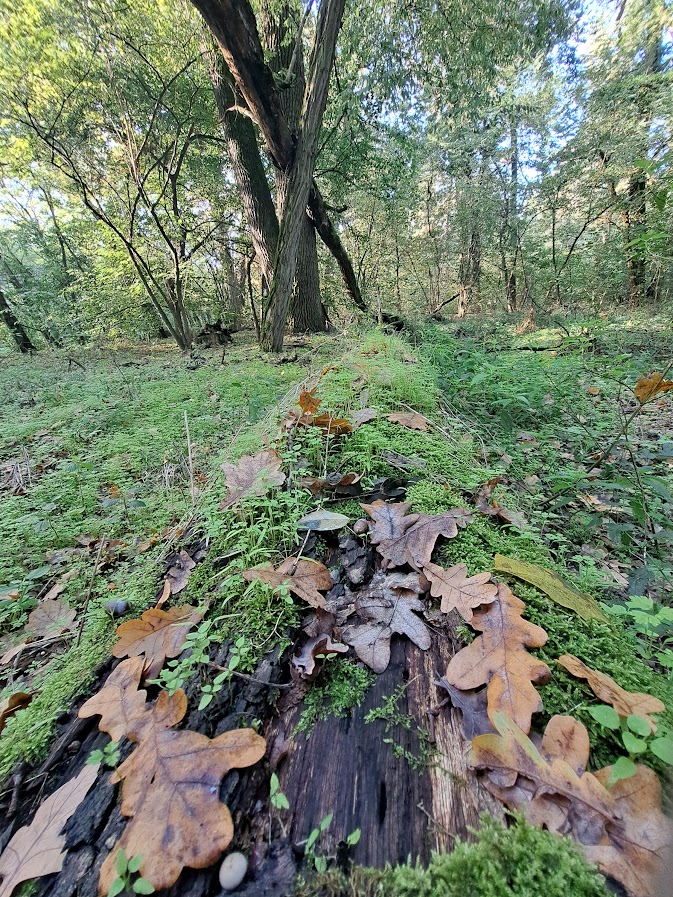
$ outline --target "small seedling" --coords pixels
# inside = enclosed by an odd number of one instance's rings
[[[111,741],[102,749],[94,749],[90,754],[86,761],[87,764],[92,765],[102,763],[110,768],[114,768],[118,765],[120,758],[119,742]]]
[[[136,855],[128,858],[123,847],[120,847],[115,858],[115,870],[118,876],[113,880],[106,897],[116,897],[122,893],[146,895],[154,893],[155,889],[150,882],[140,876],[133,880],[133,876],[138,872],[142,863],[142,855]]]
[[[270,787],[270,801],[272,806],[276,809],[289,810],[290,807],[289,802],[285,794],[280,791],[279,779],[275,773],[271,774]]]
[[[598,705],[587,709],[589,713],[603,728],[619,732],[622,744],[629,755],[617,758],[613,766],[608,786],[612,786],[618,781],[634,775],[637,771],[635,759],[640,755],[649,751],[665,763],[673,765],[673,740],[669,732],[660,726],[654,734],[647,720],[637,715],[621,717],[613,707],[608,705]]]

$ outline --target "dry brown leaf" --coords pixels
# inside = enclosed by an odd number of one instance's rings
[[[66,584],[63,580],[59,580],[52,586],[44,596],[44,600],[52,600],[58,597],[66,588]]]
[[[304,413],[313,415],[317,412],[322,400],[321,400],[316,397],[315,388],[311,390],[302,389],[299,396],[297,403]]]
[[[662,788],[656,773],[650,768],[639,765],[634,775],[616,782],[610,789],[611,796],[615,801],[619,816],[618,821],[607,825],[605,835],[597,845],[581,845],[588,860],[595,863],[603,873],[617,880],[624,886],[631,897],[652,897],[655,882],[673,848],[673,831],[671,822],[662,811]],[[596,779],[606,787],[612,771],[610,766],[596,772]]]
[[[191,731],[173,729],[183,718],[187,709],[187,698],[181,689],[171,696],[162,691],[155,705],[144,705],[146,692],[136,690],[141,670],[137,660],[127,661],[112,673],[101,692],[84,705],[85,716],[102,713],[101,728],[110,733],[123,734],[138,745],[133,753],[112,774],[111,783],[123,782],[121,812],[130,819],[117,845],[124,848],[128,856],[143,855],[139,873],[158,890],[171,886],[178,879],[183,867],[204,868],[216,861],[234,836],[230,811],[219,800],[220,780],[232,769],[252,765],[264,756],[266,742],[250,728],[227,732],[213,739]],[[99,881],[99,895],[106,895],[115,876],[116,849],[112,849],[102,866]]]
[[[371,542],[376,546],[379,553],[390,568],[407,564],[420,571],[429,562],[437,539],[441,536],[452,538],[457,535],[459,527],[464,528],[472,519],[470,513],[460,508],[453,509],[438,515],[413,514],[406,516],[406,511],[410,508],[410,503],[388,504],[378,501],[370,505],[361,505],[372,519],[373,523],[370,527]]]
[[[188,605],[167,610],[152,608],[145,611],[140,618],[123,622],[116,630],[119,640],[112,648],[112,655],[119,658],[127,656],[135,657],[143,654],[145,658],[144,665],[146,679],[152,679],[157,677],[166,658],[176,658],[183,649],[187,634],[193,625],[201,620],[203,613]]]
[[[359,410],[353,413],[352,420],[353,430],[360,426],[375,419],[378,414],[377,409],[371,407]]]
[[[167,580],[170,584],[170,594],[177,594],[187,586],[189,577],[196,563],[183,548],[180,552],[175,564],[167,571]]]
[[[60,833],[93,784],[98,774],[99,765],[85,765],[79,774],[48,797],[39,807],[31,824],[20,829],[15,833],[0,857],[0,897],[9,897],[19,884],[32,879],[61,871],[66,853],[64,849],[65,839]]]
[[[642,405],[649,400],[660,393],[673,389],[673,381],[665,379],[661,373],[654,372],[648,377],[644,376],[639,379],[634,389],[634,395]]]
[[[447,569],[432,563],[428,563],[423,567],[423,572],[431,584],[430,594],[434,597],[441,597],[441,603],[440,608],[443,613],[447,613],[456,608],[466,622],[472,621],[474,608],[484,604],[488,604],[495,600],[497,593],[497,585],[490,582],[490,572],[483,572],[468,578],[468,571],[465,564],[457,564]]]
[[[394,633],[405,635],[423,650],[427,650],[431,643],[429,630],[415,612],[421,612],[425,608],[424,604],[417,596],[427,589],[427,584],[418,573],[403,574],[399,573],[385,574],[380,570],[374,576],[366,588],[356,596],[355,606],[358,615],[364,622],[347,626],[342,631],[342,639],[353,647],[358,657],[376,673],[384,672],[390,661],[390,643]]]
[[[542,708],[540,697],[533,684],[547,682],[551,675],[549,668],[526,651],[526,647],[541,647],[547,642],[547,634],[544,629],[523,619],[524,603],[516,597],[506,585],[499,583],[497,598],[492,604],[475,610],[471,624],[472,628],[484,633],[453,657],[447,670],[446,678],[449,683],[461,689],[473,689],[487,683],[488,712],[492,722],[496,712],[503,712],[525,732],[529,732],[532,714]]]
[[[488,481],[478,492],[476,500],[476,506],[478,511],[484,515],[491,516],[503,523],[511,525],[521,529],[525,528],[526,521],[522,513],[507,508],[501,505],[491,497],[496,486],[504,480],[501,476],[496,476]]]
[[[313,417],[306,425],[314,426],[319,428],[331,436],[335,436],[348,434],[352,432],[353,427],[350,421],[344,418],[337,417],[328,413],[324,413]],[[298,422],[303,424],[303,419]]]
[[[135,739],[144,726],[144,718],[149,711],[145,704],[147,691],[138,689],[143,673],[145,659],[141,656],[128,658],[118,665],[108,677],[103,687],[83,704],[78,713],[78,718],[86,718],[100,714],[99,730],[108,733],[113,741],[118,741],[123,737]]]
[[[325,608],[325,598],[319,592],[329,590],[332,586],[332,580],[328,569],[322,564],[311,559],[289,557],[275,570],[271,564],[262,565],[243,571],[242,575],[247,581],[260,580],[275,588],[285,584],[292,592],[312,606],[318,608]]]
[[[387,420],[394,423],[397,423],[405,428],[420,431],[428,431],[428,421],[424,416],[416,412],[397,412],[387,416]]]
[[[360,482],[362,475],[354,472],[343,474],[336,472],[328,475],[326,478],[308,477],[301,479],[301,485],[309,489],[312,494],[328,493],[337,496],[351,496],[356,495],[361,492]]]
[[[575,677],[586,679],[591,689],[599,699],[612,706],[620,716],[625,718],[631,715],[636,715],[643,718],[649,723],[652,734],[657,731],[657,724],[648,714],[665,712],[665,704],[657,698],[645,693],[633,693],[626,691],[607,675],[591,669],[575,656],[570,654],[564,654],[556,661]]]
[[[275,450],[263,450],[255,455],[244,456],[234,463],[222,463],[222,470],[224,471],[228,493],[226,498],[219,506],[221,510],[227,509],[242,498],[249,496],[262,496],[274,486],[281,486],[285,481],[285,475],[281,469],[282,460]]]
[[[166,603],[171,594],[171,582],[167,577],[164,581],[161,595],[157,601],[156,606],[159,607]]]
[[[72,628],[76,617],[76,612],[63,599],[55,599],[41,601],[36,609],[29,615],[25,631],[36,638],[46,638],[58,635]]]
[[[23,692],[16,692],[0,702],[0,733],[4,728],[7,720],[18,711],[23,709],[28,706],[32,699],[32,694]]]
[[[333,642],[329,634],[324,633],[308,639],[298,652],[293,655],[290,662],[290,671],[293,679],[311,680],[316,678],[320,672],[325,661],[330,654],[334,655],[347,653],[350,648],[338,642]]]
[[[490,733],[494,731],[493,727],[487,712],[486,689],[472,690],[467,691],[458,689],[451,685],[443,678],[436,679],[436,685],[448,694],[452,705],[461,711],[463,733],[467,741],[471,742],[475,736]]]

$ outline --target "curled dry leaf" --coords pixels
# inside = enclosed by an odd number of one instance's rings
[[[313,680],[317,677],[329,655],[346,654],[350,648],[338,642],[333,642],[329,634],[324,633],[309,639],[291,659],[290,664],[290,671],[293,679]]]
[[[417,573],[404,574],[400,573],[385,574],[379,570],[364,590],[357,595],[355,605],[358,615],[364,622],[347,626],[342,631],[342,640],[353,647],[358,657],[376,673],[384,672],[390,661],[390,644],[393,634],[405,635],[423,650],[427,650],[431,643],[430,633],[424,622],[415,614],[425,609],[424,604],[417,596],[426,590],[427,582]]]
[[[407,514],[410,503],[388,504],[378,500],[370,505],[361,505],[374,522],[370,527],[371,542],[390,568],[407,564],[420,571],[429,562],[438,537],[454,538],[458,532],[458,528],[464,528],[473,520],[469,512],[459,508],[452,509],[439,515]]]
[[[474,738],[470,760],[472,766],[485,771],[487,789],[511,808],[522,809],[528,821],[559,833],[573,835],[588,860],[597,864],[601,871],[621,883],[631,897],[652,897],[655,880],[673,846],[673,827],[662,811],[662,789],[656,773],[645,766],[637,765],[635,774],[608,787],[612,771],[610,766],[593,775],[585,771],[589,753],[589,740],[585,727],[572,717],[556,716],[549,721],[539,751],[517,726],[500,713],[495,720],[499,734]]]
[[[489,733],[494,731],[492,724],[488,717],[486,695],[486,689],[472,690],[461,690],[449,684],[444,677],[436,679],[436,685],[448,694],[452,705],[461,711],[463,733],[467,741],[471,742],[475,736]]]
[[[314,416],[305,423],[302,418],[299,422],[300,424],[318,427],[326,434],[333,436],[344,435],[352,432],[353,426],[349,420],[335,416],[329,413],[322,413],[324,414]]]
[[[574,611],[584,620],[597,619],[608,624],[608,619],[602,611],[597,601],[590,595],[578,592],[572,588],[554,573],[536,565],[515,558],[511,558],[496,554],[494,566],[495,570],[507,573],[533,585],[542,591],[556,603]]]
[[[420,431],[428,431],[428,421],[424,416],[416,412],[397,412],[387,416],[387,420],[394,423],[397,423],[405,428]]]
[[[352,472],[345,474],[336,472],[329,475],[325,478],[307,477],[301,480],[301,485],[307,488],[313,495],[324,493],[339,496],[346,496],[357,495],[361,490],[360,481],[363,475]]]
[[[586,679],[590,687],[596,696],[607,704],[611,705],[620,716],[625,718],[631,715],[636,715],[645,719],[648,723],[652,733],[656,732],[657,726],[655,722],[648,714],[655,713],[661,713],[665,711],[665,706],[663,702],[654,696],[644,693],[632,693],[625,690],[606,674],[593,670],[572,654],[564,654],[556,661],[575,677]]]
[[[176,658],[183,649],[187,635],[192,626],[201,620],[203,613],[188,605],[167,610],[157,608],[150,608],[143,613],[140,619],[135,619],[124,622],[116,630],[119,640],[112,648],[112,655],[119,658],[127,656],[133,657],[144,655],[145,678],[152,679],[157,677],[166,658]]]
[[[4,728],[7,720],[18,711],[23,709],[28,706],[32,699],[32,694],[23,692],[16,692],[0,702],[0,733]]]
[[[248,496],[262,496],[274,486],[281,486],[285,481],[285,475],[281,469],[282,465],[282,460],[275,450],[266,450],[254,455],[244,456],[234,463],[226,463],[222,465],[228,492],[226,499],[219,506],[221,510],[227,509],[241,499]]]
[[[61,871],[66,853],[64,849],[66,839],[60,833],[93,784],[98,774],[99,765],[85,765],[79,774],[48,797],[39,807],[30,826],[23,827],[15,833],[0,857],[0,897],[9,897],[19,884],[32,879]]]
[[[187,698],[181,689],[171,696],[162,691],[155,705],[144,705],[146,692],[136,690],[141,672],[138,660],[132,658],[119,666],[109,678],[101,692],[84,705],[79,714],[86,716],[102,713],[101,728],[109,733],[127,737],[137,745],[136,750],[112,773],[111,782],[123,782],[121,812],[130,819],[117,845],[125,849],[127,856],[143,855],[139,873],[158,890],[169,887],[176,881],[184,867],[205,868],[216,861],[232,840],[233,826],[230,811],[219,800],[220,781],[231,769],[250,766],[262,758],[266,748],[265,740],[249,728],[229,731],[213,739],[192,731],[172,729],[182,720],[187,709]],[[117,850],[113,849],[102,865],[99,882],[99,895],[106,895],[116,875],[115,864]]]
[[[423,572],[431,584],[430,594],[434,597],[441,597],[441,603],[440,608],[443,613],[447,613],[456,608],[466,622],[472,621],[474,608],[484,604],[488,604],[495,600],[497,593],[497,585],[490,582],[490,572],[483,572],[468,578],[466,564],[457,564],[447,569],[433,563],[429,563],[424,566]]]
[[[322,401],[316,395],[315,387],[313,390],[302,389],[299,396],[297,403],[303,412],[311,415],[316,414]]]
[[[657,395],[663,392],[673,389],[673,381],[665,379],[661,373],[654,372],[648,377],[643,377],[639,379],[634,389],[634,395],[642,405],[643,404]]]
[[[166,574],[167,580],[170,584],[170,594],[177,594],[187,586],[189,577],[196,563],[184,549],[179,552],[178,557],[174,565],[170,567]]]
[[[243,571],[242,575],[247,581],[260,580],[275,588],[285,584],[296,595],[312,606],[318,608],[325,608],[325,598],[319,592],[329,590],[332,585],[332,579],[328,569],[322,564],[311,559],[289,557],[275,570],[271,564],[262,565]]]
[[[542,703],[533,683],[545,683],[552,675],[546,664],[530,655],[526,647],[542,647],[548,639],[544,629],[523,619],[524,603],[514,595],[506,585],[499,583],[497,598],[489,605],[475,610],[471,624],[472,628],[484,633],[453,657],[447,670],[446,679],[450,684],[462,689],[473,689],[487,683],[488,714],[493,722],[497,712],[503,712],[525,732],[530,731],[532,714],[541,709]]]
[[[522,530],[526,525],[526,521],[522,513],[507,508],[501,505],[492,498],[493,492],[496,486],[503,481],[503,477],[497,476],[488,481],[478,492],[476,500],[476,506],[478,511],[485,515],[494,517],[502,523],[508,524],[516,527]]]

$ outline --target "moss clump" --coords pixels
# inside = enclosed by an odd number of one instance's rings
[[[354,708],[361,704],[375,677],[368,669],[349,659],[338,658],[328,663],[318,683],[311,688],[304,701],[304,707],[296,728],[296,732],[305,732],[308,736],[316,722],[329,716],[344,717]]]
[[[522,817],[516,815],[514,824],[509,828],[484,815],[474,843],[458,841],[453,852],[436,854],[427,868],[419,866],[401,866],[381,871],[354,868],[348,877],[334,871],[298,888],[300,897],[335,897],[348,894],[354,897],[542,897],[607,897],[608,891],[601,875],[585,861],[572,841],[527,824]]]

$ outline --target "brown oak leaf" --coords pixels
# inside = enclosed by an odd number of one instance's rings
[[[648,722],[652,733],[656,732],[657,726],[655,722],[648,714],[655,713],[665,712],[665,704],[657,698],[646,693],[632,693],[625,690],[606,674],[593,670],[572,654],[564,654],[556,661],[572,675],[578,678],[587,679],[590,688],[599,699],[612,706],[621,717],[636,715],[642,717]]]
[[[169,568],[166,575],[167,580],[170,584],[170,594],[177,594],[187,586],[189,577],[196,563],[184,549],[179,552],[179,556],[174,565]]]
[[[335,416],[329,413],[322,413],[324,414],[313,416],[307,425],[314,426],[319,428],[331,436],[335,436],[348,434],[352,432],[353,426],[349,420]],[[304,423],[301,419],[298,423]]]
[[[476,506],[478,511],[485,515],[494,517],[502,523],[508,524],[516,527],[520,529],[524,529],[526,525],[526,521],[522,513],[504,507],[492,498],[493,492],[495,488],[504,479],[500,476],[496,476],[490,480],[479,490],[476,500]]]
[[[144,654],[144,677],[149,680],[157,677],[166,658],[176,658],[182,651],[188,633],[192,626],[201,620],[203,613],[188,605],[167,610],[157,608],[150,608],[143,613],[140,619],[135,619],[124,622],[116,630],[119,640],[112,648],[112,655],[119,658],[127,656],[134,657]]]
[[[454,538],[458,532],[458,528],[465,528],[472,519],[471,515],[463,509],[455,508],[438,515],[406,514],[410,503],[390,504],[378,501],[370,505],[361,505],[372,519],[373,523],[370,527],[371,542],[376,546],[379,553],[390,568],[407,564],[420,571],[429,562],[436,542],[440,535],[446,538]]]
[[[333,642],[329,634],[324,633],[308,639],[292,657],[290,663],[290,671],[293,679],[312,680],[318,676],[328,655],[346,654],[350,648],[338,642]]]
[[[460,690],[451,685],[443,678],[436,679],[436,685],[448,694],[452,705],[461,711],[463,733],[467,741],[471,742],[475,736],[489,733],[494,731],[493,726],[488,716],[485,689],[473,690]]]
[[[187,711],[187,698],[181,689],[171,696],[162,691],[156,703],[142,708],[133,696],[125,693],[137,684],[138,668],[127,661],[128,684],[124,685],[119,681],[106,683],[107,696],[97,710],[94,698],[89,701],[86,715],[105,712],[101,725],[105,731],[120,732],[126,726],[125,735],[138,746],[111,776],[111,783],[122,782],[121,814],[131,818],[116,846],[125,848],[127,856],[143,855],[139,873],[158,890],[169,887],[178,879],[183,867],[204,868],[214,863],[233,838],[233,826],[230,811],[219,799],[220,780],[232,769],[252,765],[263,757],[266,747],[265,740],[251,729],[229,731],[213,739],[192,731],[174,729]],[[115,864],[117,850],[112,850],[102,865],[99,882],[99,895],[106,895],[116,875]]]
[[[7,720],[18,711],[23,709],[28,706],[32,699],[32,694],[23,692],[16,692],[0,702],[0,732],[4,729]]]
[[[542,708],[541,699],[533,684],[549,681],[551,673],[547,665],[526,652],[526,647],[541,647],[547,642],[547,634],[544,629],[523,619],[524,603],[514,595],[506,585],[499,583],[497,597],[492,604],[478,609],[473,614],[472,627],[483,634],[453,657],[449,664],[446,675],[447,682],[459,688],[472,689],[487,683],[488,713],[493,722],[495,712],[502,711],[525,732],[530,731],[532,714]]]
[[[432,563],[428,563],[423,567],[423,572],[431,584],[430,594],[434,597],[441,597],[441,603],[440,608],[443,613],[447,613],[456,608],[466,622],[471,622],[473,615],[473,609],[481,605],[490,603],[495,600],[497,593],[497,584],[489,582],[491,573],[485,571],[468,578],[466,564],[457,564],[447,569]]]
[[[397,412],[387,416],[387,420],[394,423],[397,423],[405,428],[420,431],[428,431],[428,421],[423,415],[416,412]]]
[[[262,451],[255,455],[242,456],[236,463],[222,463],[228,493],[226,498],[219,506],[221,510],[227,509],[242,498],[249,496],[262,496],[274,486],[281,486],[285,481],[285,473],[281,470],[282,460],[275,450],[271,449]]]
[[[15,833],[0,857],[0,897],[9,897],[19,884],[32,879],[61,871],[66,853],[64,849],[65,837],[60,833],[93,784],[98,774],[99,765],[85,765],[79,774],[50,795],[39,807],[31,824],[20,829]]]
[[[325,598],[319,592],[329,590],[332,586],[332,580],[328,569],[322,564],[311,559],[289,557],[275,570],[271,564],[262,565],[243,571],[242,575],[247,581],[260,580],[275,588],[285,584],[295,594],[313,607],[325,608]]]
[[[311,390],[302,389],[299,396],[297,403],[304,413],[315,415],[322,401],[316,397],[315,388]]]
[[[635,396],[641,404],[643,404],[660,393],[673,389],[673,381],[664,379],[661,373],[654,372],[648,377],[644,376],[639,379],[633,391]]]
[[[424,622],[414,613],[424,611],[425,605],[417,596],[426,590],[427,584],[417,573],[404,574],[400,573],[385,574],[379,570],[364,590],[357,595],[355,604],[357,613],[363,622],[346,626],[342,632],[342,640],[353,647],[358,657],[376,673],[384,672],[390,661],[390,643],[394,633],[405,635],[423,650],[427,650],[431,643],[430,633]]]
[[[118,665],[108,677],[103,687],[83,704],[78,713],[78,718],[86,718],[100,714],[99,730],[108,733],[113,741],[118,741],[125,737],[131,737],[141,730],[144,724],[144,718],[149,711],[146,705],[146,690],[137,690],[142,678],[145,660],[142,656],[128,658]]]

